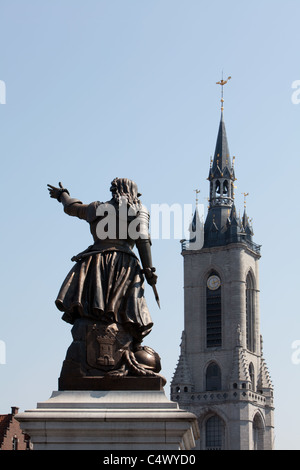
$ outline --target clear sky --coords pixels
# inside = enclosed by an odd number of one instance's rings
[[[137,182],[144,204],[195,204],[195,188],[201,189],[198,202],[207,206],[209,160],[214,151],[220,116],[220,87],[215,84],[222,77],[233,76],[225,91],[225,120],[230,151],[236,158],[236,207],[243,211],[243,192],[248,192],[247,211],[253,222],[256,243],[262,244],[260,267],[260,290],[261,330],[264,340],[264,353],[275,389],[275,445],[277,449],[300,449],[299,405],[300,365],[293,343],[300,339],[299,294],[299,140],[300,108],[291,85],[300,78],[300,0],[219,1],[179,0],[0,0],[0,79],[6,86],[5,104],[0,87],[1,225],[1,300],[0,345],[5,345],[5,364],[0,364],[0,413],[8,413],[11,406],[19,406],[21,410],[34,408],[37,402],[46,400],[57,387],[57,381],[66,350],[71,341],[70,326],[62,321],[54,303],[60,285],[72,265],[70,258],[92,243],[87,223],[66,216],[57,202],[49,198],[46,185],[62,181],[72,195],[86,202],[109,199],[110,182],[117,176],[131,178]],[[153,240],[153,259],[159,275],[158,287],[162,308],[157,308],[150,288],[146,288],[146,296],[155,326],[146,343],[160,353],[169,396],[169,384],[176,366],[183,323],[183,265],[179,239]]]

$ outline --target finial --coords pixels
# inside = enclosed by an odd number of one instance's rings
[[[198,196],[197,198],[198,193],[202,192],[201,191],[197,189],[194,190],[196,194],[196,206],[198,206]]]
[[[223,80],[223,71],[222,74],[222,79],[218,82],[215,83],[221,85],[222,89],[221,90],[221,102],[222,106],[221,107],[221,111],[225,110],[224,109],[223,105],[224,101],[223,94],[223,88],[226,83],[231,79],[231,76],[228,77],[227,80]]]
[[[237,189],[237,185],[236,187],[233,183],[233,200],[235,198],[235,194],[234,190]]]
[[[244,195],[244,208],[246,208],[246,197],[250,194],[248,193],[240,193]]]

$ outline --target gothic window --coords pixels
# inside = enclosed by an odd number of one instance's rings
[[[206,421],[205,430],[205,434],[206,442],[205,444],[206,450],[222,450],[224,443],[224,426],[223,422],[217,415],[213,415]]]
[[[221,310],[221,283],[216,283],[211,285],[207,285],[206,292],[206,342],[207,347],[222,347],[222,332],[221,323],[222,319]],[[214,272],[209,275],[208,280],[214,277],[215,279],[219,280],[219,276]]]
[[[220,194],[221,192],[221,185],[219,180],[217,180],[216,183],[216,194]]]
[[[246,329],[247,349],[253,352],[255,351],[255,294],[253,278],[249,272],[246,279]]]
[[[264,437],[264,429],[263,422],[261,416],[257,413],[254,418],[253,423],[252,429],[253,431],[253,450],[263,450],[264,448],[264,441],[263,443]]]
[[[214,362],[213,362],[208,365],[208,366],[206,370],[206,389],[207,391],[220,390],[222,389],[221,382],[221,370],[219,366]]]
[[[223,184],[223,195],[228,195],[228,182],[226,179]]]
[[[254,390],[255,390],[255,382],[254,367],[252,363],[250,363],[249,368],[249,374],[251,382],[251,389]]]

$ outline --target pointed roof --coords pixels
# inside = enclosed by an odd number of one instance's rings
[[[246,211],[246,207],[244,207],[244,211],[242,219],[242,224],[244,229],[246,229],[246,228],[248,225],[248,217]]]
[[[200,223],[200,218],[197,204],[195,209],[192,221],[189,229],[191,233],[192,232],[195,232],[197,227],[197,224]]]
[[[240,225],[239,217],[238,217],[234,201],[231,209],[230,218],[230,219],[231,224],[238,226]]]
[[[204,241],[204,223],[199,213],[198,206],[197,204],[196,207],[189,229],[190,236],[189,243],[197,243],[197,246],[199,249],[202,248]]]
[[[235,157],[233,156],[231,161],[224,119],[223,107],[221,110],[221,116],[215,149],[214,158],[211,158],[208,179],[210,187],[209,196],[209,205],[207,214],[204,225],[204,247],[219,246],[224,246],[231,243],[235,243],[239,242],[247,244],[250,249],[260,256],[260,246],[252,242],[253,232],[252,226],[246,213],[242,217],[237,213],[234,201],[234,183],[236,179],[234,165]]]
[[[218,133],[215,150],[214,157],[212,165],[212,172],[215,174],[219,169],[220,173],[226,169],[230,169],[228,174],[231,174],[231,166],[229,149],[226,131],[223,113],[222,110]]]

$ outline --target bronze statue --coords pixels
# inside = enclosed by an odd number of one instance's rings
[[[69,348],[62,369],[60,379],[60,389],[97,389],[114,387],[147,388],[144,381],[132,381],[127,385],[121,379],[131,377],[159,379],[161,384],[165,385],[165,380],[160,374],[160,359],[157,353],[150,348],[141,344],[143,340],[151,331],[153,324],[144,295],[144,276],[153,289],[158,301],[156,288],[157,276],[152,265],[151,246],[149,231],[149,213],[140,200],[137,185],[131,180],[124,178],[115,178],[111,184],[112,199],[104,203],[97,201],[86,205],[77,199],[71,198],[68,190],[59,183],[59,188],[48,185],[50,196],[63,204],[65,214],[75,216],[88,222],[94,243],[85,250],[72,258],[75,263],[65,279],[55,302],[58,309],[63,312],[63,320],[72,324],[73,342]],[[133,250],[135,245],[143,267]]]

